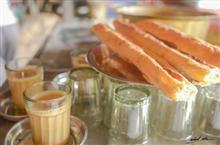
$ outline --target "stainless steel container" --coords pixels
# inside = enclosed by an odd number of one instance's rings
[[[144,19],[148,19],[157,21],[161,23],[163,23],[176,28],[183,32],[202,39],[205,39],[208,31],[209,26],[209,22],[215,15],[215,14],[203,11],[199,9],[195,8],[190,8],[174,6],[150,6],[130,5],[132,6],[127,6],[121,7],[117,9],[117,13],[122,17],[130,20],[136,22]]]

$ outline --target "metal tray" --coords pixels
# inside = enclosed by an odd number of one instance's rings
[[[29,123],[29,119],[27,118],[17,123],[10,129],[5,138],[5,140],[4,145],[33,145]],[[76,117],[72,116],[71,117],[71,128],[70,134],[71,134],[68,145],[83,145],[87,139],[88,131],[86,124],[82,121]]]

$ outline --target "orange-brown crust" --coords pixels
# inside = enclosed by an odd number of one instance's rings
[[[160,57],[154,53],[146,47],[141,47],[144,51],[146,53],[158,62],[171,76],[178,80],[183,81],[189,81],[180,73],[164,59],[161,57]],[[130,37],[126,37],[127,35],[126,36],[127,31],[126,26],[130,27],[128,26],[132,25],[128,22],[130,21],[121,20],[119,19],[115,19],[114,22],[113,22],[116,29],[116,31],[117,31],[127,38],[130,41],[136,44],[136,41]],[[136,26],[132,27],[135,29]],[[124,34],[126,35],[123,35]]]
[[[134,66],[133,65],[128,63],[119,57],[111,51],[112,50],[106,47],[107,48],[103,48],[105,47],[101,48],[101,52],[104,57],[103,58],[102,65],[104,69],[109,68],[111,68],[118,71],[122,76],[131,81],[137,82],[148,83],[150,82],[145,80],[144,79],[141,72]]]
[[[148,55],[136,45],[130,42],[120,34],[105,25],[101,24],[97,24],[92,27],[92,30],[101,41],[109,47],[112,51],[116,53],[121,57],[133,63],[143,74],[143,76],[147,78],[147,80],[150,80],[150,82],[157,86],[168,96],[174,100],[176,99],[176,93],[180,90],[181,90],[183,86],[182,82],[175,79],[166,71],[152,58]]]
[[[193,56],[201,61],[204,61],[205,63],[219,67],[220,67],[220,48],[217,46],[215,46],[206,42],[205,41],[194,38],[188,35],[186,35],[172,28],[170,28],[149,20],[144,20],[137,23],[138,27],[139,27],[146,32],[147,32],[153,35],[163,41],[165,41],[175,45],[176,49],[178,49],[192,56]]]
[[[209,72],[209,67],[196,61],[190,57],[181,53],[178,51],[164,44],[164,43],[157,39],[153,36],[143,31],[135,25],[131,23],[121,20],[115,20],[114,23],[116,30],[125,36],[131,41],[136,44],[140,46],[146,53],[150,53],[151,50],[154,53],[158,56],[168,61],[168,63],[175,67],[178,70],[186,76],[187,76],[187,78],[195,80],[199,82],[203,82],[205,77]],[[154,57],[154,59],[158,60],[165,65],[165,63],[158,58]],[[170,68],[170,65],[166,67]]]

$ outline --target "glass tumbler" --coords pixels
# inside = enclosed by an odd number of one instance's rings
[[[204,104],[205,97],[204,93],[206,93],[206,89],[207,85],[200,84],[196,84],[196,86],[198,90],[198,92],[196,96],[195,102],[195,106],[193,116],[193,136],[199,136],[201,135],[198,125],[199,127],[199,121],[201,112],[203,107],[203,102]]]
[[[157,134],[161,137],[168,140],[179,141],[183,141],[188,139],[192,136],[193,128],[193,117],[195,102],[195,96],[187,100],[175,101],[171,100],[170,98],[166,96],[160,91],[158,91],[157,109],[156,109],[154,113],[155,117],[153,125],[153,128],[156,134]]]
[[[81,68],[73,69],[70,73],[69,78],[70,76],[70,82],[71,86],[73,89],[73,95],[75,99],[74,103],[72,106],[72,114],[76,115],[77,116],[86,122],[89,127],[94,127],[100,124],[102,120],[102,111],[100,95],[100,78],[98,72],[97,72],[91,68],[88,68],[84,67],[86,68]]]
[[[29,117],[33,141],[34,145],[65,145],[69,142],[70,128],[70,119],[71,101],[72,97],[71,96],[71,87],[68,85],[59,85],[52,82],[38,82],[27,88],[24,92],[25,108]]]
[[[111,120],[113,99],[115,89],[120,86],[124,84],[125,84],[127,83],[118,80],[114,80],[114,79],[107,76],[104,76],[105,78],[104,96],[104,113],[103,117],[104,121],[104,125],[109,128],[110,128],[111,124]]]
[[[216,137],[220,137],[220,82],[219,84],[215,84],[207,86],[204,89],[203,94],[201,94],[203,99],[203,103],[200,113],[199,118],[199,122],[198,127],[199,125],[199,130],[203,133],[209,136]]]
[[[43,68],[41,63],[40,60],[36,59],[26,58],[18,58],[11,61],[5,66],[7,74],[8,81],[11,91],[12,95],[12,99],[18,110],[24,111],[25,109],[23,95],[23,91],[28,87],[32,85],[32,84],[43,80]]]
[[[113,102],[112,116],[111,123],[109,142],[108,143],[113,145],[122,144],[130,144],[134,145],[137,144],[139,145],[147,143],[149,136],[149,113],[150,95],[149,91],[146,87],[130,85],[124,85],[119,87],[115,90],[115,92]]]

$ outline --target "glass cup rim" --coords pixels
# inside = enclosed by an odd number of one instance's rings
[[[134,89],[139,91],[145,94],[146,94],[147,97],[143,97],[140,99],[139,97],[138,99],[132,98],[129,100],[136,102],[136,103],[140,103],[144,101],[149,99],[150,95],[150,91],[145,87],[143,86],[139,86],[124,84],[126,85],[122,85],[116,88],[114,92],[115,99],[119,101],[119,102],[123,102],[125,101],[121,98],[125,98],[121,96],[123,95],[119,95],[118,92],[129,89]]]
[[[56,84],[60,86],[65,86],[69,88],[69,91],[68,92],[64,92],[67,94],[63,96],[55,99],[45,100],[39,100],[33,99],[27,96],[26,93],[28,89],[30,89],[35,86],[40,84],[44,84],[48,83],[53,84],[55,83],[52,81],[39,81],[41,82],[37,82],[26,88],[24,92],[23,91],[24,100],[34,103],[46,103],[44,104],[49,103],[56,101],[62,100],[68,98],[71,93],[72,90],[69,84],[64,85]]]
[[[69,74],[69,78],[72,80],[77,80],[77,77],[72,76],[73,73],[77,71],[81,71],[86,70],[92,71],[94,74],[94,76],[92,77],[86,78],[89,79],[94,78],[98,78],[98,74],[100,74],[92,68],[90,67],[79,67],[81,68],[77,68],[71,69],[71,70]]]
[[[20,60],[29,60],[27,62],[33,61],[37,61],[38,64],[39,62],[39,66],[42,66],[42,64],[41,60],[37,58],[25,57],[20,57],[13,59],[9,61],[9,62],[5,64],[5,69],[9,71],[15,72],[19,72],[17,71],[19,70],[11,68],[9,65],[10,63],[19,61]]]

